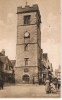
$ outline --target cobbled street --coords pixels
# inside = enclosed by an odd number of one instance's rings
[[[46,94],[45,90],[45,86],[44,85],[40,85],[36,84],[37,85],[28,84],[30,85],[26,84],[17,84],[13,85],[15,84],[12,85],[4,86],[4,89],[2,90],[0,90],[0,98],[60,98],[60,93],[50,94]]]

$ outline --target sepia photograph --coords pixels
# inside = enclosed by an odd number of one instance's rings
[[[61,71],[60,52],[61,40],[60,35],[61,21],[61,0],[18,0],[0,0],[0,98],[61,98]]]

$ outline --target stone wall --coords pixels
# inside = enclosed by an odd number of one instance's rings
[[[23,75],[28,75],[29,77],[29,83],[33,83],[33,76],[35,79],[34,78],[35,83],[38,82],[38,67],[33,67],[35,66],[29,67],[31,66],[28,67],[19,67],[15,68],[15,72],[16,76],[15,75],[16,83],[25,83],[23,80]],[[27,68],[28,70],[28,72],[24,72],[24,68],[25,70]]]
[[[37,43],[37,25],[29,25],[27,26],[18,26],[18,27],[17,31],[18,29],[17,33],[18,31],[17,36],[17,44],[23,44],[24,42],[24,35],[27,30],[30,35],[30,43]]]
[[[36,24],[37,19],[36,18],[36,12],[29,12],[31,13],[26,13],[18,14],[18,18],[17,21],[18,19],[17,23],[18,27],[20,25],[24,25],[24,16],[29,15],[31,15],[30,24]]]
[[[18,67],[25,66],[25,62],[24,58],[29,58],[28,61],[28,66],[38,66],[37,59],[37,44],[28,44],[28,50],[26,51],[24,51],[24,45],[17,45],[17,56],[16,60],[17,58],[16,63],[16,67]]]

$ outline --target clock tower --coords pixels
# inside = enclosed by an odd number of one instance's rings
[[[15,76],[16,82],[23,83],[35,83],[39,81],[39,72],[41,64],[41,33],[40,28],[41,18],[39,10],[38,5],[34,5],[31,7],[27,5],[26,4],[25,8],[19,7],[17,9],[17,37],[16,52],[16,63],[15,72]]]

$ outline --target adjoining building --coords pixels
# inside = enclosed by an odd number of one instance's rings
[[[53,72],[52,74],[53,70],[52,63],[51,64],[48,58],[48,54],[47,53],[43,53],[43,49],[41,49],[41,64],[40,77],[40,83],[42,84],[43,83],[44,84],[45,83],[47,79],[51,79],[53,75]]]
[[[28,5],[26,5],[25,8],[19,7],[17,9],[17,37],[16,52],[16,61],[15,74],[16,82],[23,83],[34,83],[34,82],[36,83],[37,82],[38,84],[40,75],[41,57],[41,32],[40,28],[41,20],[41,16],[39,10],[38,5],[34,5],[31,7]]]
[[[58,88],[60,88],[61,84],[61,66],[59,66],[55,71],[55,76],[58,80]]]
[[[3,49],[1,53],[0,51],[0,78],[3,78],[4,82],[14,82],[15,78],[15,76],[13,66],[11,62],[7,56],[5,54],[5,50]]]

